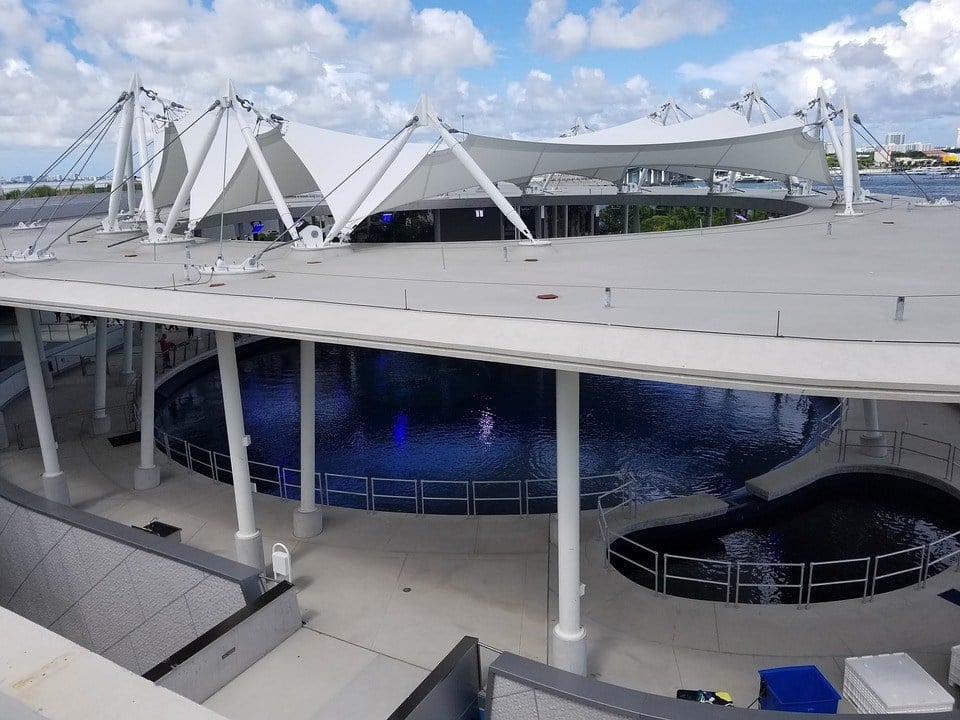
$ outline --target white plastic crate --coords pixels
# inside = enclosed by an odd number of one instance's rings
[[[881,655],[847,658],[845,664],[843,687],[843,696],[857,708],[858,712],[882,714],[895,713],[945,712],[953,710],[954,698],[911,658],[903,652]]]
[[[956,686],[960,686],[960,645],[952,647],[951,660],[949,668],[949,675],[948,680],[949,684]]]

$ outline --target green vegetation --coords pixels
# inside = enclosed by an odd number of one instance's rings
[[[80,187],[56,188],[46,185],[38,185],[26,192],[19,190],[12,190],[2,194],[1,199],[31,198],[44,197],[51,197],[106,192],[110,189],[106,187],[97,187],[92,183]]]
[[[630,206],[628,232],[656,232],[696,228],[707,225],[706,213],[703,209],[692,207],[676,207]],[[620,205],[610,205],[601,209],[599,215],[598,234],[617,234],[623,232],[624,223],[623,218],[624,207]],[[725,209],[716,209],[713,214],[712,226],[727,225],[727,213]],[[769,213],[758,210],[751,210],[745,213],[749,222],[768,219]]]

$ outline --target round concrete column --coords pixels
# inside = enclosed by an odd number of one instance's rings
[[[315,391],[316,387],[315,372],[315,344],[310,341],[300,341],[300,433],[301,455],[300,467],[301,479],[301,504],[294,513],[293,522],[293,536],[303,538],[316,536],[322,531],[323,521],[321,510],[316,506],[314,485],[315,473]]]
[[[160,482],[159,468],[155,464],[154,432],[155,396],[155,359],[152,351],[155,341],[155,324],[147,322],[142,324],[141,341],[141,418],[140,441],[140,464],[134,471],[133,486],[135,490],[143,490],[158,486]]]
[[[884,434],[880,431],[877,399],[863,399],[864,418],[867,432],[860,435],[861,449],[863,454],[870,457],[881,458],[886,456],[888,450],[884,446]]]
[[[21,339],[21,345],[44,468],[42,480],[45,499],[67,505],[71,504],[66,477],[60,467],[57,445],[54,435],[40,363],[39,351],[30,309],[16,307],[15,313]]]
[[[104,435],[110,432],[111,425],[110,418],[106,411],[106,376],[107,352],[106,347],[107,319],[99,316],[96,320],[94,401],[91,428],[93,435]]]
[[[120,381],[122,385],[132,385],[135,381],[135,374],[133,366],[134,322],[130,320],[125,320],[123,327],[123,363]]]
[[[550,664],[558,668],[586,676],[586,633],[581,625],[580,610],[581,587],[580,572],[580,483],[579,460],[579,372],[556,371],[557,504],[558,604],[558,621],[551,634],[551,647]]]
[[[238,525],[235,541],[238,561],[263,571],[265,567],[261,532],[256,527],[248,459],[246,448],[250,440],[244,430],[234,336],[232,332],[216,331],[217,349],[232,475]]]

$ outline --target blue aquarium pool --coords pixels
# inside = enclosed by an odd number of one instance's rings
[[[414,511],[409,502],[386,496],[402,496],[416,480],[415,492],[438,499],[416,503],[416,511],[508,513],[553,511],[550,483],[556,472],[554,373],[544,369],[331,345],[317,345],[316,425],[318,485],[326,482],[333,491],[318,490],[318,500],[357,507],[369,507],[371,485],[381,488],[379,509]],[[584,374],[581,378],[581,475],[602,477],[583,481],[585,494],[615,487],[626,471],[638,475],[643,500],[705,492],[722,495],[801,453],[808,445],[817,419],[836,407],[836,400],[637,381]],[[253,441],[249,449],[255,477],[264,478],[278,468],[296,469],[299,464],[299,353],[297,343],[271,340],[238,349],[245,426]],[[175,377],[158,392],[157,427],[163,432],[199,447],[226,454],[227,444],[216,359],[211,359]],[[299,489],[257,479],[258,490],[298,497]],[[462,493],[484,502],[461,502]],[[286,483],[292,473],[279,472]]]

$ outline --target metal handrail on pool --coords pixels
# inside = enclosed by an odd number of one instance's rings
[[[373,477],[335,473],[315,473],[313,487],[315,493],[319,492],[320,504],[339,504],[333,500],[342,500],[345,506],[371,511],[396,510],[397,506],[408,505],[405,510],[417,514],[428,514],[430,506],[439,503],[460,506],[465,516],[485,514],[485,509],[494,506],[512,506],[518,515],[531,514],[532,504],[539,501],[556,501],[556,478],[534,478],[523,480],[435,480]],[[192,444],[155,428],[155,445],[164,455],[187,468],[222,482],[230,482],[232,466],[228,455]],[[298,469],[249,460],[250,478],[256,489],[287,499],[298,499],[301,491],[302,479]],[[582,476],[581,481],[603,484],[604,479],[623,485],[624,472]],[[581,503],[590,506],[595,498],[603,498],[609,494],[609,488],[602,488],[581,493]],[[532,487],[548,487],[554,492],[530,492]],[[400,487],[410,488],[406,495]],[[291,480],[294,476],[300,478],[299,482]],[[452,492],[443,493],[441,487]]]
[[[663,593],[668,595],[667,588],[667,580],[671,579],[698,582],[699,583],[725,587],[726,591],[725,603],[729,605],[731,590],[732,562],[683,556],[663,553]],[[670,575],[668,571],[669,559],[692,561],[697,563],[710,565],[725,566],[727,571],[727,581],[715,580],[677,575]]]
[[[814,587],[822,587],[843,585],[863,582],[863,591],[862,602],[866,601],[869,582],[869,571],[871,563],[871,557],[858,558],[826,561],[818,561],[809,563],[810,567],[808,578],[806,608],[810,607],[812,591]],[[843,565],[844,564],[860,563],[861,562],[865,563],[865,571],[862,578],[855,578],[831,581],[824,581],[817,583],[813,581],[815,567]]]
[[[870,591],[870,601],[875,595],[877,581],[910,573],[917,572],[917,588],[921,588],[924,578],[924,571],[926,564],[926,557],[927,545],[923,545],[874,556],[873,573]],[[878,573],[881,560],[889,558],[902,556],[917,552],[920,551],[920,560],[918,564],[902,569],[882,574]]]
[[[798,593],[798,610],[803,606],[803,593],[806,563],[799,562],[791,563],[769,562],[747,562],[737,561],[736,567],[734,605],[739,606],[740,587],[752,587],[756,588],[767,587],[771,588],[796,589]],[[800,572],[799,583],[783,583],[771,582],[749,583],[741,581],[741,567],[799,568]]]

